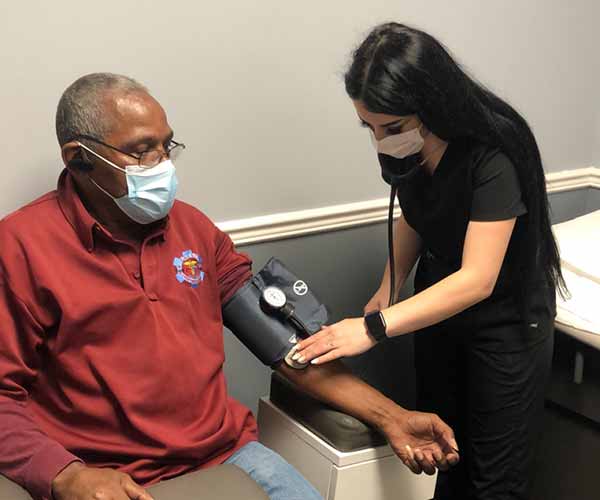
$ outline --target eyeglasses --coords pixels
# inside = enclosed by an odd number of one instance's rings
[[[149,149],[141,153],[128,153],[116,147],[106,143],[94,137],[86,135],[80,135],[75,138],[78,139],[84,139],[101,145],[135,159],[139,167],[143,169],[149,169],[154,167],[163,161],[164,158],[168,158],[173,161],[175,161],[182,151],[186,148],[185,144],[171,140],[165,149]]]

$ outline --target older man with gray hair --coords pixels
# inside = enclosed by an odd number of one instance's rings
[[[164,110],[142,85],[125,76],[102,73],[83,76],[64,92],[57,109],[56,126],[64,166],[57,188],[0,221],[0,472],[26,488],[34,498],[49,500],[149,500],[145,486],[222,463],[232,463],[245,471],[274,499],[305,500],[320,498],[314,488],[280,457],[257,442],[256,421],[249,410],[227,395],[223,368],[224,357],[221,307],[251,276],[251,262],[203,213],[175,198],[177,180],[174,162],[186,146],[175,139]],[[406,411],[335,364],[298,371],[283,365],[276,368],[306,391],[381,429],[401,458],[414,472],[429,471],[456,461],[452,431],[434,415]],[[408,454],[406,444],[420,450],[416,458]],[[184,270],[174,268],[174,262],[181,262]]]

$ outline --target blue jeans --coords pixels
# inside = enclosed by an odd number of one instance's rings
[[[266,492],[271,500],[323,500],[321,496],[307,480],[294,468],[279,455],[258,442],[250,442],[231,456],[225,463],[232,464],[242,469]]]

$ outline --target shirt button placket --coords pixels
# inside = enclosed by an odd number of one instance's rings
[[[146,243],[144,243],[142,247],[140,267],[142,270],[144,277],[144,286],[147,296],[150,301],[155,302],[159,300],[159,298],[155,290],[156,279],[155,250],[154,245]]]

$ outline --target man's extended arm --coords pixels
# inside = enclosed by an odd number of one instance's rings
[[[445,470],[448,464],[453,465],[458,461],[457,445],[451,428],[435,415],[406,410],[398,405],[375,389],[352,374],[339,361],[320,366],[310,366],[303,370],[296,370],[281,362],[277,370],[301,389],[312,396],[341,410],[378,429],[385,435],[393,450],[412,471],[418,473],[422,470],[430,474],[435,473],[435,466]]]

